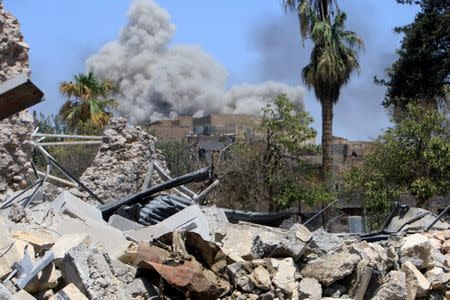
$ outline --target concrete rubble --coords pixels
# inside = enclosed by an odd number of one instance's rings
[[[110,224],[103,220],[99,210],[94,206],[63,190],[55,199],[44,200],[25,212],[33,215],[33,209],[48,210],[39,225],[30,216],[19,222],[14,222],[5,211],[0,219],[0,238],[3,254],[0,258],[1,280],[0,299],[157,299],[234,299],[447,299],[450,288],[450,230],[398,235],[384,241],[369,243],[352,237],[326,233],[321,229],[311,232],[301,224],[295,224],[288,230],[247,223],[230,224],[222,217],[219,222],[214,216],[220,209],[200,209],[196,206],[186,208],[192,219],[185,219],[186,212],[182,211],[155,225],[132,227],[131,221],[114,215]],[[198,219],[216,228],[213,236],[209,235],[208,228],[191,227]],[[160,232],[155,236],[129,233],[143,231]],[[439,252],[445,260],[439,261],[432,252]],[[185,220],[182,226],[174,225],[174,220]],[[111,223],[120,224],[126,228],[120,230]]]

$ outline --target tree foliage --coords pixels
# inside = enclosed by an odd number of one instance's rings
[[[409,104],[400,121],[393,127],[388,129],[375,141],[371,153],[367,156],[363,165],[353,168],[344,174],[344,190],[348,193],[361,196],[364,205],[373,215],[386,213],[394,202],[398,200],[402,195],[411,194],[417,197],[419,206],[426,206],[426,200],[436,195],[447,196],[450,192],[450,122],[445,114]]]
[[[401,4],[420,4],[421,10],[416,16],[412,24],[395,29],[395,32],[404,34],[400,49],[397,52],[398,58],[388,70],[386,80],[375,78],[375,82],[389,87],[382,105],[394,111],[404,110],[409,103],[419,103],[430,108],[436,108],[448,105],[449,97],[450,71],[450,2],[446,0],[424,0],[420,1],[404,0],[396,0]]]
[[[91,128],[103,128],[109,121],[111,114],[110,109],[116,105],[116,101],[110,98],[111,94],[118,91],[118,87],[109,80],[101,81],[95,75],[92,69],[86,74],[82,73],[75,75],[73,81],[65,81],[60,84],[60,93],[68,99],[60,109],[60,114],[69,127],[73,130],[84,131]]]
[[[292,103],[284,94],[275,99],[274,104],[268,106],[264,109],[262,119],[258,129],[262,135],[261,140],[251,143],[247,141],[239,141],[229,150],[228,159],[217,164],[221,182],[220,190],[217,195],[222,205],[243,209],[267,210],[271,211],[290,207],[295,203],[306,203],[310,205],[331,200],[335,196],[327,192],[317,168],[304,162],[301,158],[306,154],[317,154],[317,147],[309,142],[316,134],[315,130],[311,127],[312,117],[299,106]],[[224,200],[221,195],[227,195]]]

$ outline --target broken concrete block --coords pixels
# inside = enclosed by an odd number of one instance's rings
[[[299,288],[299,299],[301,299],[320,300],[322,297],[322,287],[318,281],[316,279],[312,278],[304,278],[300,281]]]
[[[298,239],[294,230],[287,230],[243,222],[242,222],[238,224],[228,224],[224,226],[216,231],[216,242],[222,243],[222,248],[225,253],[233,252],[245,259],[250,260],[268,257],[291,257],[295,260],[299,259],[305,247],[305,243]]]
[[[0,300],[7,300],[14,299],[14,298],[13,294],[9,291],[7,287],[5,287],[1,282],[0,284]]]
[[[198,233],[205,241],[210,241],[209,233],[208,222],[198,205],[192,205],[162,221],[155,225],[145,227],[145,228],[128,231],[124,234],[130,239],[136,242],[143,241],[150,241],[172,231],[179,230],[184,230]]]
[[[114,276],[121,282],[123,287],[124,287],[133,281],[136,276],[137,270],[137,269],[118,260],[114,259],[109,259],[108,262],[112,271]]]
[[[151,299],[154,297],[155,299],[159,298],[159,296],[157,292],[153,286],[147,281],[141,278],[136,278],[126,286],[125,291],[126,295],[131,299],[141,299],[138,297],[142,297],[144,299]]]
[[[72,283],[70,283],[48,300],[90,300]]]
[[[432,269],[427,271],[425,274],[425,276],[427,279],[431,284],[431,289],[436,290],[442,289],[444,286],[444,272],[442,268],[436,267]]]
[[[274,286],[281,290],[284,294],[288,295],[292,295],[295,285],[295,273],[296,269],[294,260],[290,257],[283,259],[271,259],[272,264],[275,269],[276,267],[276,272],[273,277],[272,282]]]
[[[122,231],[126,231],[138,229],[146,227],[143,225],[125,218],[119,215],[113,215],[109,218],[108,223],[109,225]]]
[[[90,248],[83,244],[79,246],[71,249],[67,253],[61,268],[62,274],[65,281],[73,283],[80,291],[91,299],[126,299],[124,292],[120,287],[120,284],[113,274],[104,256],[96,247],[90,247]]]
[[[257,266],[250,275],[249,278],[254,284],[257,288],[263,291],[267,291],[271,289],[271,280],[269,272],[263,267],[261,266]]]
[[[432,250],[431,245],[429,239],[426,235],[417,233],[405,237],[400,241],[401,245],[400,250],[400,257],[402,264],[408,260],[412,262],[418,269],[434,267],[434,261],[431,251]]]
[[[31,230],[29,231],[13,231],[12,236],[14,238],[22,240],[31,244],[35,247],[36,252],[39,252],[44,249],[50,249],[53,244],[54,244],[55,240],[53,236],[50,232],[42,230]]]
[[[127,241],[121,231],[108,225],[106,222],[89,219],[83,221],[63,215],[62,215],[51,225],[50,229],[62,234],[79,234],[84,233],[89,235],[92,243],[97,244],[105,249],[108,254],[113,258],[118,258],[127,250],[131,242]]]
[[[213,239],[215,235],[216,230],[220,228],[225,224],[228,224],[229,222],[224,210],[222,208],[218,208],[214,205],[212,206],[202,206],[201,209],[205,216],[208,222],[208,226],[210,231],[210,235],[211,239]]]
[[[321,254],[329,254],[333,251],[339,248],[343,245],[343,240],[335,234],[330,233],[326,232],[323,228],[320,228],[313,232],[308,247],[317,252]]]
[[[61,261],[65,256],[68,251],[72,248],[78,246],[82,243],[90,243],[90,236],[86,233],[79,233],[77,234],[67,234],[63,235],[58,239],[55,242],[51,249],[54,253],[55,264],[59,266]]]
[[[311,240],[312,236],[312,234],[307,227],[301,224],[297,223],[295,223],[289,230],[294,232],[297,238],[303,242],[307,243],[308,242]]]
[[[427,293],[430,288],[430,283],[420,271],[409,261],[403,264],[401,270],[406,273],[407,295],[407,300],[412,300],[418,298],[424,297]]]
[[[17,300],[36,300],[36,298],[31,295],[26,291],[25,290],[21,290],[14,294],[14,299]],[[11,297],[10,299],[12,299]]]
[[[340,279],[341,279],[352,273],[356,265],[361,259],[358,255],[349,253],[336,253],[334,254],[326,255],[319,258],[309,263],[301,272],[301,274],[304,278],[308,277],[317,279],[321,283],[325,286],[328,286]]]
[[[250,280],[249,276],[243,276],[236,279],[236,285],[243,291],[247,293],[248,293],[252,292],[255,288],[255,284]]]
[[[391,271],[387,276],[385,282],[380,286],[372,300],[384,300],[388,299],[397,300],[402,300],[406,299],[407,295],[406,282],[406,276],[404,272],[400,271]]]
[[[78,218],[82,220],[85,220],[89,218],[99,221],[103,221],[102,215],[101,211],[97,208],[84,201],[67,191],[63,191],[51,204],[50,209],[57,213],[61,213],[66,214],[74,218]]]
[[[24,252],[19,252],[17,248],[15,247],[13,239],[9,235],[6,228],[2,226],[0,229],[0,249],[3,249],[2,254],[0,257],[0,279],[3,279],[12,271],[11,268],[15,261],[20,261],[21,257],[20,253]]]

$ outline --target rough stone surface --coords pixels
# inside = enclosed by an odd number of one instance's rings
[[[33,120],[26,110],[5,120],[0,121],[0,201],[13,191],[25,188],[27,184],[27,177],[29,173],[31,153],[32,148],[30,142],[30,138],[33,128]],[[0,0],[0,83],[17,75],[23,73],[29,74],[29,62],[28,53],[29,47],[24,41],[20,29],[19,21],[11,14],[3,10],[3,6]]]
[[[156,138],[152,136],[138,126],[128,126],[125,118],[113,118],[107,126],[104,132],[105,138],[94,160],[91,165],[83,174],[80,178],[82,182],[96,194],[101,199],[107,203],[123,198],[132,194],[139,192],[142,186],[150,161],[155,161],[165,170],[166,166],[165,160],[160,150],[155,147]],[[85,192],[76,190],[75,192],[84,200],[97,204],[99,204]],[[153,172],[152,182],[156,182],[160,181],[160,177]]]
[[[271,289],[271,280],[269,272],[263,267],[261,266],[257,266],[259,267],[255,268],[249,278],[254,284],[257,288],[266,291]]]
[[[406,299],[407,295],[406,284],[406,276],[404,272],[400,271],[391,271],[387,276],[385,283],[380,286],[372,300],[385,300],[389,299],[396,300],[401,300]]]
[[[300,299],[303,299],[318,300],[322,298],[322,287],[318,281],[316,279],[312,278],[304,278],[300,281],[299,288],[299,293]]]
[[[311,240],[309,246],[313,250],[322,254],[326,254],[331,252],[337,249],[343,245],[342,239],[335,235],[327,232],[322,228],[320,228],[315,231],[312,234]]]
[[[415,266],[411,261],[408,261],[402,265],[402,270],[406,275],[407,295],[406,299],[411,300],[418,298],[424,297],[427,293],[430,288],[430,283],[425,277]]]
[[[0,82],[3,82],[12,77],[21,73],[29,73],[29,54],[28,56],[29,47],[25,42],[23,36],[20,31],[20,25],[17,19],[9,13],[3,10],[3,6],[0,0],[0,68]]]
[[[121,299],[125,300],[126,298],[118,280],[113,274],[108,263],[102,253],[97,249],[93,247],[90,248],[85,245],[80,245],[79,247],[73,248],[66,254],[62,270],[62,274],[65,281],[73,283],[77,288],[91,299],[105,299],[112,300]]]
[[[276,268],[276,272],[272,280],[274,286],[281,290],[284,294],[288,295],[292,295],[294,291],[295,285],[295,274],[296,268],[293,259],[289,257],[285,259],[272,259],[272,265]]]
[[[431,254],[431,250],[432,250],[430,241],[428,237],[424,235],[420,234],[415,234],[404,237],[401,241],[400,254],[402,263],[408,260],[412,262],[417,268],[421,269],[423,268],[434,267],[434,260]]]
[[[321,283],[325,286],[328,286],[340,279],[341,279],[352,273],[352,272],[356,265],[361,259],[358,255],[349,253],[335,253],[337,254],[326,255],[315,260],[311,262],[301,271],[301,275],[305,278],[308,277],[317,279]]]

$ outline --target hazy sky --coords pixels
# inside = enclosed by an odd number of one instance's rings
[[[202,0],[181,1],[171,0],[156,0],[157,4],[169,11],[177,31],[171,44],[187,44],[200,46],[229,71],[229,86],[244,83],[257,83],[267,80],[275,80],[294,85],[301,83],[300,70],[308,62],[310,50],[309,42],[303,46],[299,35],[297,17],[291,14],[286,15],[280,4],[281,0],[210,1]],[[31,48],[30,56],[33,79],[46,94],[46,101],[33,109],[47,113],[55,113],[63,102],[58,93],[58,83],[63,80],[70,80],[75,73],[84,71],[85,60],[107,42],[115,39],[127,21],[126,14],[131,0],[4,0],[4,8],[19,18],[25,39]],[[393,27],[410,23],[417,11],[416,7],[399,5],[393,0],[339,0],[340,6],[348,15],[348,28],[357,32],[365,41],[365,49],[360,55],[361,73],[353,77],[349,85],[342,90],[339,102],[335,107],[334,135],[354,139],[368,139],[374,137],[388,125],[388,117],[380,103],[383,99],[384,88],[373,85],[373,75],[383,75],[383,70],[395,60],[395,50],[399,45],[401,37],[393,33]],[[307,109],[315,119],[315,127],[320,131],[321,109],[312,92],[308,92],[305,99]]]

